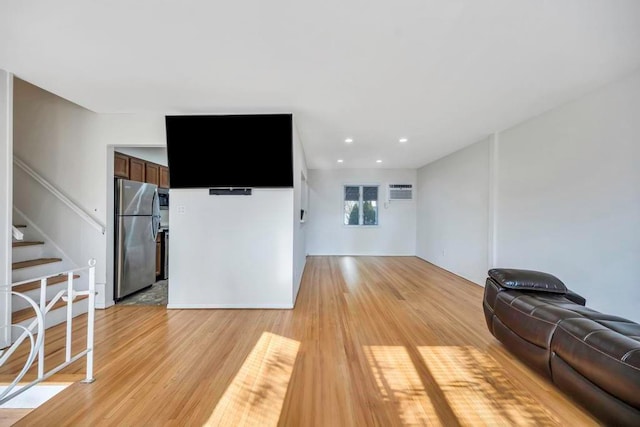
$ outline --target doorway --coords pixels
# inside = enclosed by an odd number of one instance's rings
[[[108,214],[107,235],[107,285],[113,296],[112,301],[119,305],[145,305],[166,306],[168,302],[168,239],[169,235],[168,186],[168,167],[166,146],[132,146],[110,145],[107,151],[109,161],[107,199]],[[153,234],[151,242],[147,242],[147,233],[139,233],[145,247],[135,245],[129,246],[136,234],[131,231],[131,237],[124,236],[130,224],[123,219],[129,215],[146,217],[148,213],[157,220],[151,221]],[[149,212],[128,212],[130,204],[125,199],[133,194],[137,197],[141,194],[146,193],[148,189],[154,194],[153,199],[155,207]],[[145,272],[144,279],[133,285],[129,284],[130,277],[122,275],[131,268],[126,253],[134,254],[134,249],[137,257],[144,252],[143,262],[136,258],[136,264],[143,263]],[[145,203],[133,203],[142,211]],[[141,191],[127,191],[135,186],[139,186]],[[130,289],[123,293],[123,282]],[[162,193],[163,203],[158,202]],[[116,286],[120,286],[120,291],[116,292]],[[150,228],[145,224],[144,229]]]

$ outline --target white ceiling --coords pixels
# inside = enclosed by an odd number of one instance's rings
[[[300,0],[169,0],[35,1],[5,0],[0,1],[0,66],[21,78],[97,112],[213,113],[294,112],[309,167],[418,167],[480,139],[579,96],[640,67],[640,0],[430,0],[326,0],[311,2]],[[410,138],[406,144],[398,144],[399,137]],[[355,139],[351,145],[344,144],[346,136]]]

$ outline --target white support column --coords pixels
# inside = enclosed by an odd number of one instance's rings
[[[11,322],[11,298],[9,293],[11,284],[12,242],[13,170],[13,75],[0,69],[0,349],[10,344],[11,332],[9,326]]]

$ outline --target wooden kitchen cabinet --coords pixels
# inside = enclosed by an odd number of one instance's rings
[[[131,180],[141,182],[145,182],[146,172],[146,161],[132,157],[131,156],[129,164],[129,172],[130,170],[129,179]]]
[[[169,171],[168,167],[163,166],[159,166],[159,187],[162,188],[169,188]]]
[[[129,179],[130,174],[129,169],[130,163],[129,165],[130,157],[115,151],[114,164],[114,176],[121,178]]]
[[[168,167],[114,151],[114,177],[128,179],[133,181],[150,183],[156,185],[160,188],[169,188],[169,171]]]
[[[159,185],[160,177],[159,178],[160,173],[160,169],[159,165],[155,164],[156,163],[145,162],[145,181],[143,182]]]

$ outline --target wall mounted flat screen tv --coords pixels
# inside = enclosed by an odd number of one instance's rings
[[[166,116],[167,154],[171,188],[190,188],[241,187],[246,188],[293,187],[292,114],[255,114],[253,115],[180,115]]]

